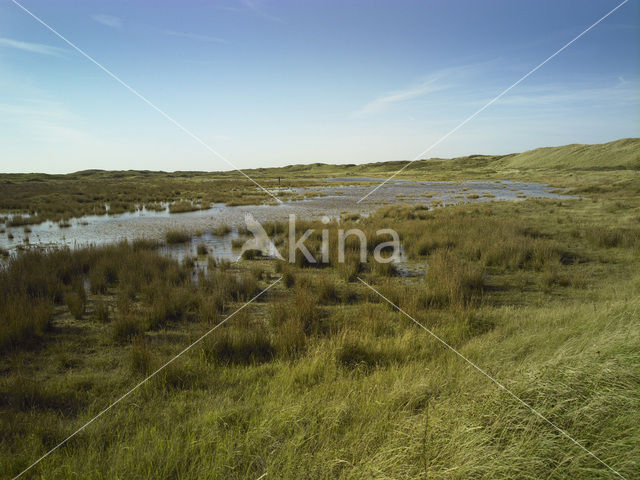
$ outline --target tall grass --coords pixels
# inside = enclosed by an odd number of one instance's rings
[[[110,319],[110,314],[111,316],[109,305],[101,296],[95,303],[94,319],[99,322],[103,323],[107,323]]]
[[[173,203],[169,204],[169,213],[182,213],[200,210],[201,207],[198,205],[188,201],[180,201]]]
[[[6,222],[7,227],[11,227],[24,226],[38,224],[42,223],[45,219],[42,218],[36,215],[24,216],[26,215],[13,215],[11,219]]]
[[[123,393],[207,331],[278,274],[291,274],[291,285],[283,281],[232,318],[85,430],[81,441],[69,444],[34,467],[35,477],[138,478],[258,478],[266,473],[268,478],[605,478],[608,470],[577,447],[360,283],[349,282],[336,261],[321,269],[265,261],[230,264],[210,259],[195,281],[189,270],[152,249],[135,250],[127,244],[73,252],[21,253],[0,274],[1,312],[15,312],[26,335],[2,324],[1,335],[14,334],[0,358],[0,411],[3,424],[1,473],[13,476],[77,428],[78,420],[106,407],[114,391]],[[365,229],[394,225],[401,234],[409,258],[406,277],[379,271],[369,262],[354,262],[363,278],[546,417],[580,437],[627,478],[635,476],[639,428],[636,420],[638,364],[638,257],[632,241],[602,242],[588,233],[590,227],[606,226],[634,233],[640,229],[634,216],[591,219],[600,206],[577,202],[564,210],[529,201],[517,206],[499,205],[445,209],[422,216],[422,210],[398,207],[385,216],[359,219]],[[71,320],[64,303],[82,280],[96,278],[105,291],[87,296],[87,315],[114,304],[108,323]],[[21,308],[44,307],[40,332]],[[47,326],[55,310],[55,326],[49,342]],[[416,244],[435,240],[420,252]],[[575,287],[579,278],[587,278],[586,286]],[[557,220],[572,217],[571,227]],[[37,344],[37,354],[24,348]]]
[[[110,289],[117,289],[126,297],[130,297],[143,290],[158,278],[164,283],[176,286],[188,281],[189,275],[174,261],[159,255],[155,250],[155,245],[140,243],[130,244],[126,242],[116,245],[96,248],[92,247],[73,251],[64,248],[50,251],[25,251],[10,260],[6,268],[0,271],[0,299],[8,320],[0,325],[0,347],[11,346],[16,347],[32,338],[41,337],[46,330],[53,306],[65,303],[73,317],[80,319],[84,315],[87,299],[83,283],[88,279],[92,294],[105,294]],[[96,315],[105,320],[105,308],[98,306]],[[121,323],[131,323],[131,319],[120,316],[117,320]]]
[[[204,355],[208,360],[224,364],[253,364],[269,361],[274,357],[275,349],[270,340],[267,332],[263,329],[256,327],[245,329],[231,327],[229,328],[224,328],[214,336],[208,337],[205,341],[203,348]]]
[[[168,230],[165,235],[165,239],[168,244],[174,244],[185,243],[191,240],[191,235],[185,231],[177,230]]]
[[[226,224],[220,224],[215,230],[215,234],[219,236],[224,236],[231,232],[231,228]]]
[[[69,310],[72,315],[77,319],[81,319],[84,313],[85,309],[85,305],[86,299],[74,291],[72,291],[66,294],[66,303]]]
[[[430,259],[426,285],[427,289],[426,296],[426,304],[430,306],[451,306],[463,308],[479,303],[482,298],[485,275],[482,268],[476,265],[462,262],[455,257],[449,250],[437,250]]]
[[[4,295],[0,302],[0,309],[3,313],[3,319],[0,329],[0,348],[17,347],[27,345],[35,339],[43,336],[49,328],[53,313],[53,307],[51,302],[44,298],[14,293],[9,296]]]

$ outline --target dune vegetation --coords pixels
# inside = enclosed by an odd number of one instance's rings
[[[607,160],[608,170],[589,170],[586,180],[575,180],[565,171],[560,181],[582,190],[578,199],[466,204],[435,209],[428,205],[388,205],[369,216],[350,215],[328,225],[310,220],[296,227],[316,229],[305,244],[319,258],[323,227],[330,231],[329,263],[311,263],[298,253],[293,263],[248,254],[238,263],[216,260],[214,251],[199,249],[199,258],[180,262],[162,255],[158,243],[144,240],[101,247],[18,252],[0,270],[0,431],[0,475],[15,476],[195,340],[223,322],[196,345],[26,473],[24,478],[395,478],[400,479],[541,478],[631,478],[640,477],[640,348],[640,184],[632,160],[624,170]],[[390,238],[376,235],[377,229],[394,228],[400,236],[406,259],[400,264],[372,262],[373,249]],[[439,337],[607,464],[608,468],[428,333]],[[361,261],[357,237],[347,238],[345,263],[338,262],[337,230],[358,227],[367,234],[366,262]],[[288,225],[271,222],[264,226],[286,258]],[[184,231],[168,232],[166,242],[189,241]],[[233,312],[257,295],[247,307]]]
[[[149,210],[164,210],[169,203],[169,212],[177,214],[207,208],[214,203],[224,203],[230,206],[272,204],[277,201],[237,172],[174,172],[86,170],[65,175],[31,174],[0,174],[0,211],[13,214],[6,226],[37,224],[47,220],[58,222],[87,215],[101,215],[133,212],[144,207]],[[640,138],[629,138],[598,145],[574,145],[540,148],[521,153],[504,155],[473,155],[451,159],[426,159],[413,162],[403,161],[336,165],[319,163],[272,168],[247,169],[247,173],[283,201],[301,199],[301,195],[290,191],[292,187],[326,185],[325,177],[375,177],[386,178],[403,168],[396,178],[455,181],[480,179],[538,181],[573,190],[610,188],[604,180],[611,182],[627,181],[636,177],[640,168]],[[323,192],[315,191],[304,194],[319,196]]]

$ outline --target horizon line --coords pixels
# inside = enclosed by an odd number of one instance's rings
[[[243,168],[244,171],[274,170],[301,166],[317,165],[342,167],[351,166],[376,165],[394,162],[401,162],[414,163],[427,160],[446,160],[448,161],[476,156],[502,156],[517,155],[545,148],[559,148],[573,146],[589,146],[604,145],[626,140],[640,140],[640,136],[636,137],[623,137],[599,143],[571,143],[556,145],[550,145],[538,146],[530,149],[502,154],[498,153],[471,153],[448,157],[435,157],[423,158],[413,161],[406,159],[394,159],[372,162],[365,161],[361,163],[331,163],[319,162],[297,163],[280,166],[272,166],[252,168]],[[21,172],[17,171],[11,172],[0,172],[1,175],[70,175],[87,172],[146,172],[172,174],[183,173],[223,174],[238,173],[237,169],[230,168],[229,170],[175,170],[171,171],[163,170],[141,169],[113,170],[98,168],[86,168],[88,169],[72,171],[52,173],[46,172],[27,171]]]

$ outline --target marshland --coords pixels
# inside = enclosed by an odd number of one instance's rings
[[[2,237],[19,236],[19,243],[8,243],[0,274],[0,432],[0,472],[14,477],[147,377],[154,376],[26,473],[26,478],[613,478],[610,470],[525,405],[529,405],[626,478],[640,476],[640,347],[640,139],[626,139],[601,145],[572,145],[511,155],[422,160],[403,170],[398,182],[356,209],[352,198],[364,194],[404,164],[314,165],[248,171],[284,201],[283,205],[231,174],[91,171],[59,176],[16,174],[0,176],[0,208],[5,216]],[[329,236],[328,262],[309,263],[298,251],[292,263],[248,251],[237,261],[240,246],[251,236],[240,220],[245,212],[254,213],[286,260],[289,247],[287,213],[298,213],[297,232],[314,229],[305,244],[316,259],[321,256],[323,229]],[[154,226],[105,241],[35,241],[39,224],[55,232],[98,232],[106,220],[128,228],[139,218],[151,219]],[[375,234],[386,227],[397,231],[404,253],[401,262],[379,263],[372,258],[375,247],[388,239]],[[364,263],[355,236],[346,241],[345,262],[338,262],[338,230],[361,229],[368,239]],[[453,348],[527,404],[522,404],[454,352]],[[206,336],[169,365],[163,365],[207,332]]]

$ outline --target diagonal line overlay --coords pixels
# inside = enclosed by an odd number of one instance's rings
[[[539,69],[559,54],[625,4],[629,0],[624,0],[614,8],[567,43],[546,59],[535,67],[506,89],[455,127],[409,162],[402,167],[388,178],[374,188],[356,202],[358,204],[368,197],[416,161],[420,159],[426,154],[482,112]]]
[[[157,374],[184,354],[223,324],[279,282],[282,278],[281,276],[244,304],[189,345],[182,350],[152,373],[118,398],[62,441],[35,461],[12,479],[16,480],[59,448],[66,444],[69,440],[82,431],[100,417],[131,394]]]
[[[366,286],[407,317],[439,342],[458,356],[471,366],[489,379],[496,385],[526,407],[537,416],[591,456],[613,473],[622,479],[627,480],[624,476],[614,469],[575,439],[564,430],[559,427],[529,404],[523,400],[488,373],[436,334],[391,301],[376,289],[359,277],[357,277],[360,282]]]
[[[227,158],[212,147],[182,124],[152,102],[108,69],[61,34],[48,24],[25,7],[16,0],[10,0],[17,6],[67,44],[103,71],[121,85],[189,136],[241,174],[274,199],[280,204],[284,203],[281,200],[238,167]]]

